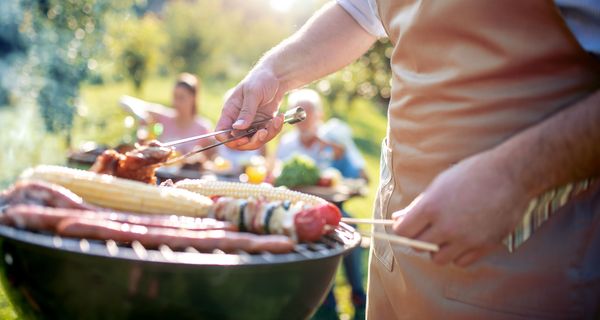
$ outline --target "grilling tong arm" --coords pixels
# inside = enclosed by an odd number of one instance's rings
[[[234,135],[226,140],[215,143],[208,146],[197,149],[178,157],[174,158],[162,163],[155,164],[155,166],[171,165],[181,161],[191,156],[229,142],[234,141],[243,137],[251,136],[263,127],[262,125],[273,119],[266,119],[260,121],[254,122],[249,129],[243,130],[228,129],[217,131],[210,133],[186,138],[162,144],[165,147],[171,147],[180,144],[212,137],[218,135],[235,131],[241,131],[241,133]],[[284,118],[283,123],[294,124],[302,121],[306,119],[306,113],[304,109],[299,106],[284,113]]]

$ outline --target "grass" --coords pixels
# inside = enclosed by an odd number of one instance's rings
[[[124,120],[127,115],[118,106],[119,97],[125,94],[133,95],[146,100],[169,105],[172,79],[162,78],[153,78],[146,83],[140,92],[136,92],[130,84],[124,82],[107,84],[99,86],[86,85],[82,88],[81,99],[71,136],[71,145],[76,146],[87,141],[94,141],[109,145],[115,145],[121,142],[131,140],[133,129],[126,126]],[[355,141],[365,157],[367,165],[366,170],[371,178],[368,194],[364,197],[352,199],[345,204],[346,210],[357,217],[370,217],[378,183],[380,143],[385,134],[386,126],[385,116],[376,107],[371,101],[355,99],[350,106],[346,106],[341,102],[335,102],[333,107],[337,110],[348,110],[342,118],[350,124],[354,131]],[[222,102],[222,97],[228,88],[226,86],[208,85],[205,81],[200,102],[200,114],[210,119],[215,123],[220,113]],[[349,318],[353,313],[353,308],[349,299],[350,289],[342,275],[339,271],[336,280],[336,295],[340,309],[342,318]],[[4,294],[0,289],[0,319],[16,319],[17,317],[7,300]],[[53,143],[53,147],[59,149],[54,154],[62,152],[61,158],[64,163],[66,147]],[[365,252],[363,261],[366,287],[367,253]],[[37,158],[24,163],[31,165],[45,161]],[[62,161],[54,159],[54,163]]]

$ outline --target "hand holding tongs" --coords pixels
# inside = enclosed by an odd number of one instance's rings
[[[273,119],[266,119],[260,121],[254,122],[249,129],[244,130],[228,129],[217,131],[210,133],[186,138],[162,144],[165,147],[171,147],[180,144],[207,138],[234,131],[242,131],[241,133],[233,136],[226,140],[218,142],[208,146],[196,149],[181,156],[174,158],[162,163],[155,164],[156,166],[169,165],[179,162],[191,156],[229,142],[252,135],[262,128],[261,125]],[[299,106],[284,113],[284,118],[283,123],[295,124],[306,119],[306,113],[304,109]]]

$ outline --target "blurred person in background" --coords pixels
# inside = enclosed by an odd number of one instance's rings
[[[365,170],[365,160],[353,140],[353,135],[352,130],[348,124],[341,120],[336,118],[331,118],[319,128],[319,133],[320,139],[334,145],[343,146],[344,150],[340,157],[332,161],[331,166],[339,171],[344,178],[357,179],[363,179],[368,182],[369,178],[367,173]]]
[[[212,128],[210,121],[197,115],[198,111],[197,101],[199,97],[200,83],[197,77],[189,73],[183,73],[179,75],[173,88],[172,97],[172,108],[167,107],[159,104],[149,102],[129,96],[124,96],[120,99],[120,103],[123,109],[135,116],[145,128],[150,128],[148,133],[149,137],[138,137],[142,139],[157,139],[163,142],[167,142],[211,132]],[[191,151],[195,148],[205,146],[216,142],[210,139],[202,139],[197,141],[177,145],[176,149],[179,153],[184,154]],[[206,151],[205,156],[211,157],[216,152],[213,149]],[[158,130],[154,129],[158,123]]]
[[[358,178],[362,176],[366,177],[364,170],[364,159],[352,141],[351,129],[339,119],[332,119],[323,124],[323,110],[321,97],[316,91],[309,89],[302,89],[291,93],[288,97],[288,109],[302,107],[306,112],[307,116],[305,120],[295,125],[293,129],[281,137],[277,152],[277,159],[285,161],[297,155],[304,155],[313,159],[321,171],[331,168],[336,168],[346,178]],[[347,280],[351,287],[351,298],[355,311],[355,319],[365,319],[366,295],[362,281],[363,277],[362,266],[362,248],[357,248],[343,258],[343,264]],[[333,286],[322,305],[312,319],[321,320],[338,319],[337,308]],[[344,210],[343,203],[336,203],[342,212],[343,216],[349,217],[348,213]]]
[[[305,120],[296,124],[293,129],[281,136],[276,154],[278,159],[285,162],[296,155],[305,155],[313,159],[320,170],[328,169],[334,160],[341,158],[344,152],[344,146],[340,144],[328,142],[320,138],[318,132],[323,123],[323,117],[322,102],[318,93],[310,89],[302,89],[291,93],[288,97],[288,110],[297,107],[301,107],[305,110],[307,115]]]

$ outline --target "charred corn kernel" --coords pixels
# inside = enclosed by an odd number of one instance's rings
[[[118,210],[154,214],[172,214],[192,216],[206,216],[213,203],[211,199],[196,193],[177,188],[156,186],[103,174],[98,174],[93,172],[58,166],[41,165],[27,170],[21,175],[20,180],[39,180],[60,185],[70,190],[88,202],[103,207]]]
[[[195,192],[207,196],[217,195],[238,198],[263,197],[270,201],[283,201],[288,200],[292,202],[302,201],[309,204],[314,205],[323,204],[327,203],[324,199],[311,195],[279,187],[277,188],[265,184],[259,185],[232,182],[205,180],[194,180],[186,179],[176,183],[175,187]]]

